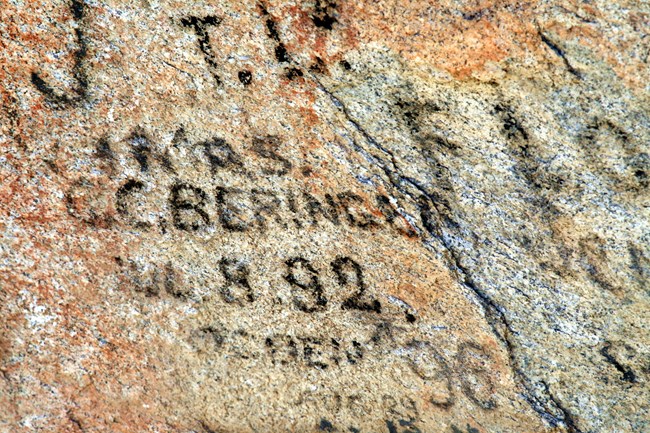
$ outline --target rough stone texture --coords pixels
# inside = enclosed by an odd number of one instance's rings
[[[650,68],[650,7],[646,1],[457,1],[398,1],[215,2],[84,0],[5,0],[0,9],[1,146],[0,161],[0,432],[467,432],[650,432],[650,192]]]

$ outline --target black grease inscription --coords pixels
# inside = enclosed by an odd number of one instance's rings
[[[195,231],[205,226],[210,224],[210,219],[205,209],[207,198],[206,192],[199,188],[186,183],[177,183],[172,186],[169,202],[172,210],[173,223],[176,228],[187,231]]]
[[[218,26],[223,20],[215,15],[205,16],[206,17],[189,16],[181,19],[181,23],[185,28],[190,28],[195,32],[200,49],[204,56],[205,61],[209,65],[211,73],[218,85],[222,84],[222,81],[217,72],[218,67],[211,43],[208,31],[208,26]]]
[[[75,96],[69,96],[67,93],[55,91],[37,72],[31,72],[31,82],[45,97],[46,101],[50,103],[54,108],[59,109],[76,105],[80,102],[87,99],[88,83],[88,78],[83,63],[88,53],[87,43],[82,31],[82,21],[84,17],[86,7],[83,0],[71,0],[70,9],[77,24],[75,30],[75,34],[78,48],[74,53],[73,75],[78,85],[71,89]]]
[[[305,361],[308,366],[323,370],[329,367],[329,363],[324,362],[323,353],[321,349],[323,345],[323,340],[318,338],[312,337],[299,337],[298,339],[302,342],[303,348],[303,357]]]
[[[448,409],[455,404],[456,400],[452,386],[452,370],[444,357],[429,342],[417,341],[411,341],[408,345],[408,353],[407,357],[409,365],[415,374],[422,379],[444,389],[444,396],[440,390],[436,395],[432,395],[429,399],[430,403],[444,409]]]
[[[174,228],[193,232],[211,224],[212,220],[218,221],[222,228],[230,232],[265,231],[272,225],[285,229],[347,224],[350,227],[365,230],[388,229],[403,237],[418,237],[416,229],[385,195],[380,194],[369,200],[350,190],[328,192],[320,195],[300,188],[282,187],[272,190],[254,187],[247,189],[216,185],[212,194],[186,181],[180,188],[178,183],[169,187],[169,208],[161,208],[155,199],[147,203],[152,214],[159,214],[160,231],[166,232],[168,219],[160,214],[169,211]],[[280,138],[273,136],[259,136],[252,139],[250,149],[257,157],[253,162],[258,166],[250,169],[232,145],[218,136],[190,144],[182,127],[175,132],[171,146],[179,151],[181,145],[200,148],[214,180],[223,179],[226,173],[246,176],[254,180],[258,176],[287,176],[294,168],[290,160],[281,153]],[[156,170],[160,168],[173,175],[177,174],[174,157],[168,147],[159,152],[144,129],[137,127],[124,140],[129,144],[128,155],[138,164],[139,170],[148,181],[156,181]],[[114,199],[119,215],[129,224],[137,228],[148,226],[135,211],[146,203],[144,186],[134,181],[122,185],[115,194]],[[109,221],[110,205],[103,198],[94,202],[78,199],[72,200],[73,195],[81,198],[84,189],[81,184],[71,189],[78,190],[66,198],[71,215],[100,223],[98,214],[103,213]],[[107,137],[97,140],[95,156],[102,161],[102,168],[113,177],[118,176],[118,152],[111,148]],[[426,228],[434,212],[423,210],[422,218]],[[313,176],[313,168],[306,166],[301,169],[303,176]],[[217,207],[206,206],[213,198]],[[94,213],[90,219],[81,215]],[[215,216],[209,215],[216,210]]]
[[[419,414],[416,402],[411,398],[407,396],[403,396],[398,399],[396,397],[386,394],[382,395],[382,401],[387,413],[402,418],[414,418]]]
[[[242,299],[252,303],[255,299],[252,287],[249,282],[249,271],[247,266],[244,262],[234,259],[226,258],[222,258],[219,263],[219,268],[226,281],[224,285],[220,290],[221,295],[224,300],[229,303],[242,303]]]
[[[461,388],[466,396],[479,407],[489,410],[496,408],[496,403],[493,397],[495,390],[495,386],[489,374],[489,370],[485,365],[489,358],[482,346],[472,342],[465,342],[460,345],[457,357],[457,366],[465,373],[460,378]]]
[[[317,0],[313,12],[310,16],[315,26],[324,29],[328,30],[332,30],[334,24],[338,22],[335,16],[336,8],[336,2],[329,0]]]
[[[245,86],[251,85],[252,81],[252,72],[247,70],[243,70],[238,72],[238,78],[241,83]]]
[[[273,221],[284,229],[287,229],[287,224],[283,220],[281,212],[282,203],[280,197],[274,192],[269,190],[253,189],[251,191],[251,195],[256,222],[262,231],[266,230],[270,220]]]
[[[602,176],[616,191],[637,193],[646,192],[650,183],[648,172],[650,165],[650,154],[647,150],[647,145],[637,140],[634,134],[626,131],[610,119],[596,118],[589,123],[578,139],[584,150],[584,154],[591,161],[588,167],[596,176]]]
[[[146,297],[160,297],[165,293],[179,300],[185,301],[189,298],[190,292],[188,288],[183,282],[179,273],[171,263],[167,263],[144,267],[136,263],[130,262],[126,270],[126,275],[131,281],[136,291],[144,293]],[[124,262],[118,258],[123,265]]]
[[[355,364],[363,358],[364,352],[363,345],[356,340],[352,340],[352,346],[351,350],[347,350],[345,354],[346,354],[346,360],[351,364]]]
[[[636,383],[637,381],[635,373],[632,369],[621,364],[610,352],[612,345],[610,342],[606,342],[604,346],[600,350],[600,354],[604,357],[606,361],[614,366],[616,370],[622,373],[621,380],[632,383]]]
[[[327,71],[327,67],[323,60],[319,57],[317,56],[315,59],[314,63],[313,63],[309,66],[309,70],[316,73],[324,73]]]
[[[290,80],[292,80],[296,78],[301,77],[304,75],[301,69],[295,67],[291,67],[290,69],[289,67],[286,73],[286,77]]]
[[[264,350],[271,358],[273,365],[301,364],[320,370],[325,370],[334,366],[338,367],[356,364],[362,360],[364,355],[364,344],[355,340],[344,339],[337,339],[306,335],[291,335],[275,334],[264,339]],[[255,335],[250,337],[259,340]],[[261,341],[258,341],[258,346],[261,347]]]
[[[275,51],[275,56],[277,61],[282,63],[286,63],[290,62],[290,58],[287,52],[286,48],[283,43],[280,42],[275,48],[274,53]]]
[[[198,146],[202,147],[210,165],[212,172],[216,173],[221,169],[235,169],[244,166],[240,158],[235,152],[230,144],[223,139],[218,137],[213,137],[212,139],[198,143]]]
[[[559,191],[563,186],[565,182],[564,176],[549,168],[540,163],[536,141],[530,135],[520,120],[512,107],[505,102],[501,102],[494,107],[495,114],[502,124],[501,132],[505,137],[511,151],[514,157],[516,173],[521,176],[526,183],[533,189],[542,192],[546,190]],[[550,211],[548,202],[541,196],[539,196],[541,206]]]
[[[148,171],[149,165],[149,157],[151,153],[151,147],[149,139],[144,133],[138,130],[139,131],[134,132],[130,139],[132,147],[131,151],[134,157],[138,163],[140,167],[141,172],[145,172]]]
[[[320,421],[319,426],[319,430],[321,431],[328,432],[332,432],[336,431],[336,430],[331,422],[324,418],[323,417]]]
[[[245,206],[240,199],[235,198],[237,195],[244,194],[243,190],[236,188],[216,187],[216,199],[219,215],[219,220],[222,226],[227,230],[233,232],[238,232],[247,231],[254,222],[254,215],[251,215],[252,210],[250,206]]]
[[[316,311],[323,310],[327,304],[327,300],[323,294],[323,288],[319,280],[318,272],[307,259],[300,257],[295,257],[286,261],[287,272],[284,277],[287,282],[293,287],[300,289],[294,294],[294,303],[297,308],[305,312],[311,313]]]
[[[262,167],[262,172],[267,175],[274,175],[281,176],[286,174],[291,170],[292,166],[291,162],[287,159],[281,156],[277,151],[279,144],[278,138],[273,136],[266,136],[264,137],[257,137],[253,139],[252,146],[252,150],[259,156],[273,162],[273,166]]]
[[[360,204],[361,206],[364,202],[363,198],[357,194],[348,191],[348,192],[337,193],[337,197],[340,205],[346,213],[347,218],[351,226],[357,226],[366,229],[371,229],[376,227],[379,225],[370,214],[360,209]]]
[[[208,325],[193,332],[193,339],[195,342],[195,346],[200,346],[200,349],[209,350],[220,350],[223,346],[225,342],[225,331],[222,326],[216,325]]]
[[[267,329],[254,327],[250,330],[239,328],[229,329],[216,322],[199,328],[190,334],[196,350],[209,356],[211,351],[243,360],[266,359],[273,365],[283,368],[289,364],[321,371],[350,368],[361,365],[371,359],[403,362],[430,391],[427,403],[448,411],[456,402],[455,390],[459,389],[478,408],[489,410],[496,408],[494,397],[495,385],[491,376],[491,357],[482,345],[469,341],[460,343],[456,352],[450,359],[437,350],[434,341],[417,340],[402,334],[405,329],[383,320],[369,324],[372,328],[361,338],[346,333],[341,335],[325,335],[317,330],[294,333],[274,333],[272,326]],[[311,313],[325,306],[322,284],[319,279],[319,272],[304,258],[296,257],[286,261],[285,280],[305,296],[296,303],[297,309]],[[226,281],[225,287],[236,288],[238,292],[223,290],[221,295],[227,304],[237,304],[241,307],[255,301],[249,279],[251,271],[242,260],[226,258],[218,262]],[[186,285],[178,284],[178,273],[168,264],[163,268],[149,266],[144,269],[153,269],[133,280],[141,292],[146,287],[147,296],[160,296],[162,289],[180,299],[193,299]],[[384,395],[382,400],[388,426],[403,432],[417,432],[418,405],[407,394],[397,396]],[[353,394],[343,398],[336,396],[332,409],[338,411],[345,400],[350,410],[365,412],[364,396]]]
[[[332,268],[338,279],[339,284],[343,287],[347,287],[349,283],[355,287],[355,293],[343,302],[342,309],[355,309],[365,311],[369,311],[377,313],[381,313],[381,305],[379,301],[375,299],[364,301],[363,299],[366,288],[363,278],[361,267],[356,261],[348,257],[338,257],[332,263]]]
[[[348,285],[352,286],[353,295],[347,299],[339,301],[335,304],[326,298],[326,287],[320,278],[322,274],[310,261],[302,257],[294,257],[284,261],[285,271],[280,275],[292,289],[293,304],[296,310],[308,313],[324,311],[329,304],[331,309],[356,310],[372,312],[379,314],[383,312],[380,302],[371,298],[369,301],[362,299],[365,291],[365,285],[361,267],[356,261],[348,257],[338,257],[330,263],[336,275],[336,281],[330,281],[329,289],[333,294],[342,292],[335,282],[344,288]],[[257,275],[247,259],[226,256],[217,261],[217,266],[224,279],[224,283],[219,288],[220,297],[224,302],[244,307],[256,301],[259,297],[254,291],[250,281],[251,275]],[[332,359],[337,365],[344,358],[352,365],[364,358],[364,347],[355,340],[350,343],[350,347],[344,351],[337,339],[331,337],[330,342],[340,355]],[[377,344],[383,341],[393,341],[392,328],[389,322],[382,319],[369,341]],[[175,296],[188,299],[199,299],[187,285],[182,285],[182,289],[175,290],[168,289],[167,292]],[[176,276],[178,273],[172,262],[164,264],[166,275]],[[132,280],[137,283],[136,291],[149,286],[136,276]],[[388,315],[395,321],[400,317],[399,311],[389,311]],[[127,182],[128,188],[138,189],[141,185],[136,182]],[[283,305],[282,297],[272,299],[273,305]],[[147,290],[150,295],[159,295],[160,291]],[[159,265],[143,267],[149,269],[159,269]],[[269,339],[266,344],[273,347],[273,341]],[[175,295],[179,290],[183,293],[179,296]],[[407,318],[406,323],[413,323]],[[134,268],[134,272],[138,273],[138,269]],[[195,190],[191,194],[198,194]]]
[[[328,305],[332,309],[357,310],[379,314],[384,312],[379,301],[367,295],[361,265],[350,257],[338,257],[330,262],[336,278],[324,283],[321,279],[322,272],[307,259],[299,256],[290,258],[284,261],[284,269],[279,276],[287,282],[292,290],[292,303],[297,310],[309,313],[325,310]],[[217,261],[217,268],[224,278],[224,282],[219,289],[220,298],[228,304],[236,304],[243,307],[256,301],[259,296],[255,294],[251,282],[251,276],[259,276],[255,269],[251,269],[249,260],[225,255]],[[377,343],[385,339],[392,340],[390,325],[386,322],[381,322],[371,340]],[[353,363],[363,358],[363,348],[353,340],[351,348],[345,354],[349,362]],[[334,302],[328,299],[326,289],[334,295],[340,293],[347,298]],[[399,309],[387,312],[396,321],[401,315]],[[143,185],[129,181],[128,188],[138,189]],[[282,297],[271,299],[275,305],[283,305]],[[340,343],[335,339],[331,339],[332,344],[338,348]],[[175,268],[171,263],[165,264],[172,272]],[[413,323],[407,317],[406,323]],[[345,290],[349,285],[351,290]],[[191,194],[198,194],[195,190]]]
[[[528,140],[529,138],[528,134],[514,114],[512,108],[504,104],[497,104],[495,107],[495,111],[502,121],[502,129],[508,140]]]
[[[280,41],[279,34],[277,30],[275,21],[271,18],[267,9],[261,4],[259,4],[260,10],[261,8],[262,15],[267,17],[265,22],[268,32],[269,37],[278,42]]]
[[[119,213],[133,225],[138,228],[146,228],[150,226],[150,223],[141,220],[136,217],[137,212],[134,205],[138,203],[137,202],[134,197],[135,194],[145,189],[145,184],[141,181],[133,179],[130,179],[119,188],[116,193],[116,206]]]
[[[397,426],[394,421],[390,420],[386,420],[386,425],[388,429],[389,433],[422,433],[422,432],[415,424],[415,420],[409,420],[401,419],[396,422],[402,428],[401,432],[398,430]]]
[[[335,225],[340,225],[338,209],[338,205],[334,199],[330,194],[325,194],[326,205],[323,204],[310,194],[304,191],[303,195],[305,202],[305,206],[311,218],[313,225],[318,225],[320,218],[321,217]]]
[[[377,430],[382,432],[413,433],[423,433],[417,425],[419,414],[415,401],[408,397],[401,397],[400,402],[395,398],[384,393],[381,397],[362,393],[344,393],[325,391],[303,391],[295,404],[299,406],[305,404],[316,401],[322,403],[327,411],[327,415],[320,416],[317,426],[324,431],[345,432],[355,433],[368,432],[354,425],[338,425],[336,421],[330,421],[331,416],[334,416],[344,410],[349,411],[355,416],[367,418],[373,413],[379,416],[387,430]]]
[[[275,191],[258,188],[246,189],[220,186],[214,188],[214,198],[216,206],[217,220],[222,228],[229,232],[246,232],[255,230],[264,233],[272,224],[283,230],[293,227],[300,229],[310,225],[315,227],[329,224],[340,226],[342,221],[346,222],[350,227],[365,230],[388,228],[400,236],[413,237],[418,235],[407,222],[393,216],[400,215],[380,198],[384,212],[384,219],[390,224],[384,225],[369,213],[367,203],[357,194],[347,191],[336,194],[342,199],[338,200],[330,194],[326,194],[322,197],[317,197],[304,191]],[[189,183],[183,183],[182,188],[175,184],[170,187],[170,208],[174,228],[185,231],[195,231],[210,224],[211,220],[206,204],[210,196],[207,192]],[[137,226],[134,209],[142,203],[135,200],[136,196],[144,191],[143,185],[132,183],[120,188],[114,197],[121,216],[129,223]],[[344,218],[341,218],[341,209],[345,210]],[[352,202],[355,206],[343,206]]]
[[[112,150],[109,142],[107,138],[101,138],[96,145],[96,155],[100,158],[113,161],[115,158],[115,154]]]
[[[288,53],[286,47],[280,38],[279,31],[278,33],[276,22],[265,7],[261,4],[259,4],[259,7],[263,16],[266,17],[265,22],[268,32],[268,36],[277,43],[274,49],[275,59],[280,63],[287,63],[291,62],[291,58]]]

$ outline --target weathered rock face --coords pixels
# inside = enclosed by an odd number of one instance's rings
[[[649,6],[644,2],[364,1],[261,2],[71,1],[7,1],[0,10],[2,100],[0,172],[0,431],[5,432],[493,432],[638,432],[650,430],[650,192]]]

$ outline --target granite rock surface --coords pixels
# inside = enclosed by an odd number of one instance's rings
[[[360,0],[270,1],[74,0],[4,0],[0,16],[0,432],[149,432],[168,433],[303,432],[474,433],[519,432],[650,432],[650,5],[645,1]]]

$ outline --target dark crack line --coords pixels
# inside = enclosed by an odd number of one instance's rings
[[[553,415],[540,399],[535,396],[531,382],[519,367],[514,355],[515,347],[511,340],[511,335],[515,334],[507,318],[505,309],[494,300],[475,284],[468,271],[461,263],[459,254],[444,234],[440,224],[435,227],[425,227],[429,233],[439,240],[448,253],[448,261],[451,269],[455,270],[459,276],[461,284],[475,294],[484,311],[486,319],[497,337],[506,347],[515,377],[518,383],[528,393],[521,395],[524,399],[538,415],[553,427],[564,425],[570,433],[582,433],[575,423],[569,411],[562,406],[558,399],[553,396],[546,385],[545,389],[549,399],[562,414],[562,418]],[[367,151],[352,140],[355,150],[359,151],[365,158],[378,167],[386,174],[390,182],[398,191],[411,199],[416,207],[421,212],[427,211],[420,203],[422,196],[430,203],[441,220],[443,216],[438,207],[438,200],[415,180],[401,173],[394,154],[376,140],[353,118],[345,105],[314,76],[310,74],[321,91],[326,94],[354,128],[372,146],[390,157],[390,165],[382,158]],[[408,185],[418,191],[420,198],[403,185]],[[425,242],[425,246],[431,250],[431,246]]]
[[[582,79],[582,75],[571,65],[566,56],[563,50],[554,43],[543,33],[538,28],[538,33],[543,43],[549,47],[552,51],[562,59],[568,71],[577,78]]]
[[[341,101],[320,82],[320,80],[312,74],[310,74],[312,79],[316,82],[320,90],[326,94],[337,108],[344,114],[346,118],[363,137],[373,146],[389,156],[391,160],[391,165],[394,167],[392,171],[380,163],[384,160],[373,155],[375,161],[372,162],[381,167],[386,174],[392,177],[393,172],[399,172],[394,154],[388,149],[383,146],[378,142],[352,117],[347,108]]]
[[[446,239],[439,223],[434,227],[424,227],[430,234],[440,241],[451,259],[447,258],[449,267],[458,273],[461,284],[472,292],[476,297],[483,309],[486,319],[496,336],[506,348],[515,378],[518,384],[530,394],[522,395],[535,412],[553,427],[565,425],[569,433],[583,433],[575,424],[571,415],[550,392],[549,387],[545,386],[549,399],[563,415],[563,420],[553,415],[540,399],[536,397],[530,381],[520,368],[514,354],[515,347],[511,340],[511,335],[515,334],[506,316],[504,309],[473,282],[467,269],[461,265],[459,254]],[[437,213],[440,220],[444,219],[442,214],[438,208],[438,200],[415,180],[403,175],[400,171],[394,154],[372,137],[350,113],[345,104],[323,85],[314,73],[308,72],[308,76],[315,82],[318,87],[344,115],[346,119],[354,128],[372,146],[390,157],[390,168],[384,159],[369,152],[351,139],[354,149],[367,159],[371,163],[381,169],[395,189],[411,199],[416,208],[422,213],[430,211],[429,202]],[[561,50],[551,42],[539,31],[543,41],[548,44],[551,49],[563,58],[570,72],[581,78],[578,72],[571,66]],[[418,197],[402,185],[405,183],[415,189],[422,195]],[[421,198],[427,199],[426,208],[421,204]],[[426,248],[432,250],[431,244],[422,241]],[[289,59],[289,63],[299,67],[293,59]]]
[[[567,409],[563,407],[562,403],[558,400],[550,390],[550,388],[546,382],[542,381],[541,383],[544,385],[546,393],[548,394],[551,400],[555,405],[562,413],[564,422],[571,433],[583,433],[576,425],[573,416]]]

